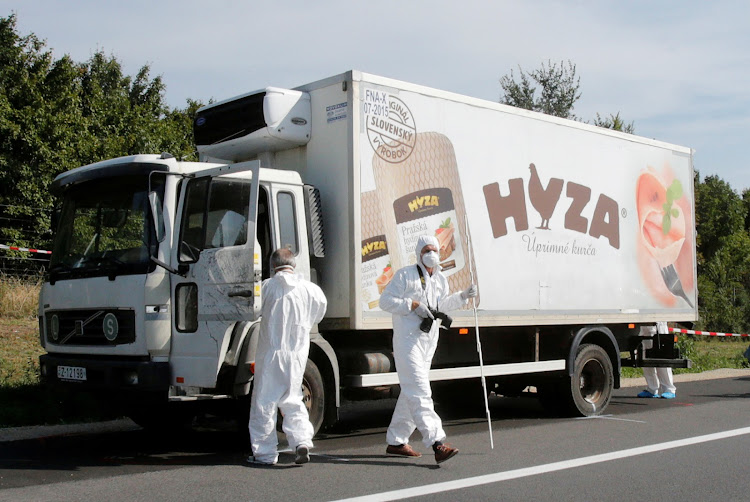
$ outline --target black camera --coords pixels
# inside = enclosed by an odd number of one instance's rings
[[[430,332],[433,323],[435,319],[441,320],[441,327],[448,330],[451,326],[453,319],[446,314],[431,308],[429,308],[430,313],[433,315],[434,319],[428,317],[422,319],[420,326],[420,330],[426,333]]]

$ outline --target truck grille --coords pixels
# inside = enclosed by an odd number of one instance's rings
[[[132,343],[135,341],[135,312],[131,310],[105,309],[90,309],[83,310],[49,311],[45,313],[45,324],[47,343],[62,345],[109,346]]]

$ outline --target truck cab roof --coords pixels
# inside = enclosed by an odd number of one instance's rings
[[[178,161],[169,154],[139,154],[105,160],[73,169],[60,174],[55,178],[51,186],[51,191],[58,195],[72,186],[88,181],[99,179],[112,178],[129,175],[146,175],[154,171],[169,173],[189,174],[219,166],[224,164],[216,163]],[[274,182],[301,184],[299,172],[261,168],[261,179]],[[230,177],[248,177],[250,173],[239,173]]]

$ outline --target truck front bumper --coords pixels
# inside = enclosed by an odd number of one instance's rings
[[[40,369],[42,381],[47,385],[76,386],[84,390],[122,390],[142,392],[155,392],[168,391],[170,384],[170,371],[168,362],[154,362],[146,360],[89,358],[77,356],[45,354],[40,357]]]

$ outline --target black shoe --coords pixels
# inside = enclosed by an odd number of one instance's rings
[[[310,457],[309,448],[304,445],[299,445],[296,449],[296,453],[295,464],[304,464],[310,462]]]

